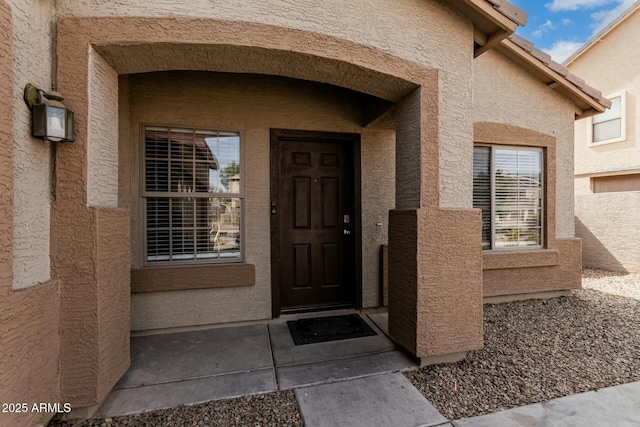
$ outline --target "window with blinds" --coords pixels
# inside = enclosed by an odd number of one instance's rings
[[[531,149],[518,147],[476,146],[474,150],[473,167],[473,206],[482,210],[482,249],[535,248],[543,247],[543,153],[541,149]]]
[[[147,126],[144,130],[144,187],[143,191],[145,222],[144,233],[145,249],[144,253],[146,264],[185,262],[225,262],[241,260],[241,211],[242,201],[240,159],[240,135],[235,132]]]
[[[473,161],[473,206],[482,210],[482,249],[491,249],[491,178],[490,174],[491,154],[491,149],[488,147],[475,147]]]
[[[622,113],[621,96],[611,98],[611,107],[603,113],[593,116],[592,120],[593,142],[596,143],[621,138],[622,134]]]

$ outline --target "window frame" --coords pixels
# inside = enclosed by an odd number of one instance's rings
[[[473,148],[480,147],[485,147],[490,148],[489,164],[490,184],[490,247],[482,250],[483,253],[497,252],[524,251],[533,251],[547,248],[547,212],[546,208],[547,192],[547,163],[546,148],[541,146],[532,146],[484,143],[474,143]],[[495,149],[519,151],[534,151],[540,153],[541,166],[540,199],[540,244],[527,246],[513,246],[496,248],[495,243],[495,199],[496,195],[495,188]]]
[[[203,127],[179,124],[141,123],[139,139],[140,166],[139,183],[140,199],[138,216],[140,227],[140,243],[142,250],[139,251],[141,268],[150,268],[185,267],[238,264],[245,263],[245,184],[245,169],[244,165],[245,151],[244,145],[245,136],[243,130],[231,130],[214,127]],[[234,198],[240,201],[239,229],[240,237],[240,254],[238,258],[226,259],[207,258],[197,259],[154,261],[148,261],[147,256],[148,249],[147,242],[147,202],[149,198],[158,197],[174,198],[174,192],[147,192],[146,187],[146,129],[152,127],[189,130],[195,132],[199,131],[210,132],[224,132],[237,133],[239,140],[240,184],[238,193],[189,193],[198,194],[197,198],[207,199],[212,198]]]
[[[588,147],[595,147],[625,141],[627,140],[626,131],[626,91],[619,91],[611,94],[605,97],[611,100],[620,97],[620,136],[596,142],[593,140],[594,136],[594,125],[598,123],[593,122],[594,117],[599,115],[589,117],[589,123],[587,131],[588,135],[587,134]],[[607,121],[615,120],[614,118]],[[605,121],[600,123],[606,123]]]

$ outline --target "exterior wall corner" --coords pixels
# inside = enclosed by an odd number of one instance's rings
[[[395,210],[390,212],[389,252],[389,330],[392,338],[416,356],[422,358],[457,353],[483,348],[482,263],[480,248],[480,211],[473,209],[468,210],[438,209],[421,209],[417,210]]]
[[[0,96],[4,100],[0,105],[0,329],[0,359],[2,366],[0,373],[0,402],[8,403],[27,402],[59,402],[59,305],[60,297],[58,280],[45,280],[38,284],[22,289],[14,289],[13,261],[15,253],[14,236],[14,130],[14,108],[18,105],[24,107],[23,100],[14,98],[14,68],[17,53],[14,49],[14,24],[11,9],[5,0],[0,0]],[[53,414],[47,413],[4,413],[0,414],[0,425],[30,425],[47,422]],[[41,219],[48,225],[48,218]],[[50,271],[45,271],[47,278]]]

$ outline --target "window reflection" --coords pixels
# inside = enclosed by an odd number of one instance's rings
[[[145,150],[146,248],[146,262],[194,261],[207,260],[239,260],[241,256],[241,204],[240,138],[238,133],[154,127],[146,127],[145,132]]]

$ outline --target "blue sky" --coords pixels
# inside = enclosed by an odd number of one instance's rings
[[[550,54],[555,61],[562,62],[593,36],[633,4],[637,0],[509,0],[514,4],[528,13],[528,21],[524,27],[519,27],[516,33],[530,41],[538,48]]]

